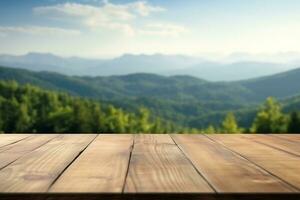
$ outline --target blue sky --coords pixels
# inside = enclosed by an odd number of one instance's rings
[[[65,56],[102,57],[114,57],[125,53],[146,54],[160,53],[171,54],[201,55],[206,53],[227,54],[235,52],[263,53],[294,52],[300,52],[300,0],[165,0],[72,0],[0,0],[0,53],[15,54],[24,54],[30,52],[47,52]]]

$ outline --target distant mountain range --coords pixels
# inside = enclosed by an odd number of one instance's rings
[[[67,75],[88,76],[100,76],[125,75],[135,73],[152,73],[162,75],[188,75],[211,81],[228,81],[248,79],[263,76],[274,74],[290,69],[296,68],[298,65],[294,62],[289,63],[267,62],[243,59],[243,61],[237,60],[233,54],[230,59],[232,62],[223,63],[199,58],[179,55],[164,55],[160,54],[148,55],[136,55],[126,54],[120,57],[112,59],[88,59],[76,57],[64,58],[52,54],[32,53],[20,56],[4,55],[0,55],[0,65],[14,67],[36,71],[46,71],[55,72]],[[248,57],[243,56],[250,59],[249,55]]]
[[[30,83],[35,84],[49,88],[59,89],[77,95],[91,97],[100,97],[105,99],[109,99],[113,97],[120,98],[128,97],[132,98],[143,97],[155,97],[173,100],[212,101],[223,101],[227,100],[236,102],[240,101],[245,103],[256,103],[261,101],[270,96],[282,99],[300,94],[300,68],[283,72],[278,74],[240,81],[224,82],[213,82],[186,75],[166,76],[158,75],[154,74],[140,73],[116,76],[99,76],[95,77],[85,76],[69,76],[53,72],[34,72],[29,70],[19,69],[8,67],[0,67],[0,80],[15,80],[22,83]]]
[[[279,99],[285,104],[291,108],[300,108],[300,68],[288,71],[280,74],[247,80],[230,82],[212,82],[190,76],[163,76],[159,75],[142,73],[118,76],[100,76],[96,77],[84,76],[68,76],[52,72],[34,72],[27,70],[4,67],[0,67],[0,80],[15,80],[21,83],[30,83],[44,88],[63,91],[75,95],[97,99],[111,103],[126,110],[133,111],[142,106],[149,108],[155,115],[188,127],[204,127],[211,123],[218,123],[228,111],[232,111],[237,112],[238,119],[243,126],[248,126],[254,116],[258,104],[262,103],[268,96],[273,96]]]

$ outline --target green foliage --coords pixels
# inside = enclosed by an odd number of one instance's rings
[[[241,133],[243,129],[239,127],[236,119],[234,113],[228,111],[219,129],[217,125],[210,124],[207,128],[201,130],[197,128],[176,126],[171,122],[151,114],[149,110],[142,106],[134,112],[125,111],[112,105],[94,100],[85,99],[78,97],[74,97],[67,94],[50,91],[46,91],[30,85],[21,86],[13,81],[0,81],[0,132],[38,132],[49,133],[53,132],[68,133],[145,133]],[[274,98],[268,98],[261,108],[257,113],[252,126],[251,131],[255,133],[283,133],[287,131],[293,133],[300,132],[300,114],[295,112],[291,113],[289,117],[282,113],[280,104]]]
[[[141,107],[146,107],[153,115],[166,120],[175,122],[179,126],[186,126],[199,129],[204,128],[211,123],[215,125],[223,118],[223,113],[242,108],[248,106],[249,92],[247,89],[235,83],[214,83],[188,76],[174,76],[168,77],[151,74],[134,74],[123,76],[97,77],[77,77],[65,76],[60,74],[47,72],[33,72],[26,70],[0,67],[0,80],[16,80],[19,84],[28,83],[47,89],[63,91],[73,95],[101,100],[101,102],[107,102],[121,108],[126,111],[137,113]]]
[[[207,130],[206,128],[203,132],[207,134],[212,134],[217,133],[217,131],[213,125],[209,125],[207,128]]]
[[[284,98],[297,95],[299,94],[300,88],[299,80],[300,74],[300,68],[296,69],[290,70],[289,71],[277,74],[259,78],[239,82],[242,86],[246,87],[249,90],[253,92],[254,97],[256,101],[261,101],[265,99],[269,96],[271,96],[277,98]]]
[[[294,96],[299,94],[300,88],[298,83],[300,70],[296,70],[278,75],[245,81],[221,83],[210,82],[187,76],[175,76],[167,77],[150,74],[135,74],[123,76],[99,77],[75,77],[61,75],[56,73],[42,72],[38,73],[24,70],[0,67],[0,80],[16,80],[16,82],[1,82],[0,93],[0,132],[102,132],[111,133],[115,132],[126,133],[170,133],[174,132],[187,133],[214,133],[219,132],[230,133],[251,131],[260,133],[299,132],[298,118],[295,113],[287,116],[291,112],[300,110],[300,96]],[[293,96],[281,101],[282,107],[273,98],[268,98],[264,105],[258,110],[258,103],[268,95],[283,98]],[[46,91],[30,85],[19,86],[28,83],[44,88],[68,93],[62,93]],[[279,82],[283,84],[275,84]]]
[[[277,75],[244,81],[230,82],[211,82],[188,76],[175,76],[167,77],[151,74],[134,74],[123,76],[97,77],[83,77],[67,76],[56,73],[44,72],[33,72],[26,70],[0,67],[0,80],[16,80],[19,84],[29,83],[43,88],[67,92],[72,95],[91,98],[112,104],[116,107],[123,109],[123,112],[138,114],[140,108],[145,107],[150,111],[152,116],[158,117],[167,121],[172,121],[171,125],[164,122],[164,127],[168,126],[168,131],[177,130],[182,131],[182,127],[201,129],[205,129],[210,125],[217,127],[222,126],[220,123],[224,118],[228,112],[233,112],[240,126],[250,128],[258,110],[256,105],[270,95],[279,98],[293,97],[283,102],[283,112],[290,112],[300,110],[300,97],[294,96],[299,94],[300,88],[299,80],[300,70],[298,69]],[[86,130],[87,126],[93,126],[93,130],[102,130],[96,129],[98,125],[94,123],[87,125],[85,121],[82,125],[73,124],[74,129],[82,129]],[[117,130],[124,130],[124,125],[108,128],[113,125],[105,121],[106,131]],[[124,121],[128,120],[128,123],[134,124],[131,118],[136,116],[128,116],[128,119],[114,118],[110,120],[120,121]],[[46,109],[40,113],[30,113],[37,115],[49,112]],[[0,126],[12,126],[5,123],[0,121]],[[68,109],[61,111],[63,115],[67,115]],[[3,91],[1,94],[9,93],[12,91]],[[42,126],[46,126],[40,121],[38,124]],[[7,105],[7,109],[10,106],[14,109],[14,105]],[[102,128],[105,120],[101,120]],[[49,101],[55,103],[55,98]],[[17,127],[20,129],[26,129],[26,127]],[[55,115],[53,120],[60,115]],[[155,121],[154,117],[149,118]],[[104,116],[94,116],[99,118]],[[39,131],[43,127],[38,127]],[[43,103],[47,103],[46,99]]]
[[[9,132],[38,132],[49,133],[53,132],[70,133],[94,133],[98,132],[111,133],[148,133],[152,132],[159,133],[164,133],[169,131],[169,126],[173,126],[173,124],[163,127],[161,119],[157,118],[154,120],[151,119],[149,110],[142,108],[136,113],[132,113],[126,112],[111,105],[103,103],[93,100],[89,100],[71,96],[67,94],[43,90],[39,88],[30,85],[22,86],[13,81],[5,82],[0,80],[0,131]]]
[[[136,128],[138,131],[139,129],[141,133],[146,133],[150,132],[151,125],[148,122],[147,124],[148,120],[149,122],[150,114],[148,110],[144,108],[140,108],[138,114],[139,119],[140,119],[136,124]]]
[[[261,108],[257,115],[251,128],[252,132],[259,133],[282,133],[286,132],[287,120],[286,116],[282,113],[280,104],[273,98],[269,97]]]
[[[241,130],[238,126],[236,119],[233,113],[231,112],[229,112],[226,116],[223,122],[222,123],[222,132],[225,133],[240,133],[241,131]]]
[[[290,119],[288,125],[288,133],[300,133],[300,114],[299,112],[295,112],[295,111],[290,114]]]

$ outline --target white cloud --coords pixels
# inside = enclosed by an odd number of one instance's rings
[[[164,36],[174,36],[174,37],[178,36],[183,33],[187,32],[188,30],[186,27],[173,24],[163,23],[155,23],[151,24],[147,24],[144,29],[139,30],[139,33],[145,35]]]
[[[137,1],[139,2],[135,2],[127,5],[129,6],[129,7],[133,9],[133,11],[134,11],[140,15],[143,16],[148,16],[150,13],[155,12],[160,12],[165,11],[165,9],[161,7],[156,6],[152,6],[150,5],[145,1]]]
[[[113,4],[106,0],[99,6],[95,6],[86,4],[74,3],[69,3],[59,4],[51,6],[46,6],[38,7],[34,8],[34,13],[42,15],[45,15],[56,18],[61,19],[79,20],[82,24],[92,29],[98,28],[102,28],[112,30],[118,30],[128,35],[133,35],[137,32],[133,26],[131,22],[139,17],[144,17],[148,16],[152,13],[157,12],[161,12],[165,10],[164,8],[157,6],[153,6],[145,1],[138,1],[130,3],[124,4]]]
[[[48,15],[54,17],[81,17],[89,19],[91,19],[99,21],[110,21],[117,20],[124,21],[129,20],[135,17],[128,9],[127,6],[108,3],[106,3],[102,6],[98,7],[86,4],[74,3],[67,3],[63,4],[59,4],[52,6],[46,6],[38,7],[34,8],[34,12],[37,14],[41,14]]]
[[[33,35],[50,36],[62,36],[79,35],[81,31],[69,29],[65,29],[52,27],[32,26],[0,26],[0,35],[5,36],[6,36],[12,33],[20,33]]]

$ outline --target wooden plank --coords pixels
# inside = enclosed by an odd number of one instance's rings
[[[13,163],[6,167],[0,171],[0,178],[1,182],[0,187],[0,192],[46,192],[50,186],[55,180],[86,146],[94,139],[96,135],[61,135],[48,143],[41,147],[27,154]]]
[[[26,138],[30,136],[30,134],[0,134],[0,147],[2,147],[10,144],[15,143]]]
[[[247,138],[259,143],[285,151],[295,155],[300,156],[300,139],[299,141],[295,140],[287,140],[279,137],[275,137],[272,135],[262,135],[254,134],[256,135],[248,134],[247,135],[243,135],[243,137]]]
[[[170,137],[169,135],[136,135],[128,172],[127,180],[125,184],[125,193],[151,193],[170,192],[174,193],[185,192],[203,192],[213,193],[214,191],[197,171],[188,159],[184,155]]]
[[[274,137],[276,137],[281,138],[281,139],[290,141],[295,142],[300,142],[300,134],[269,134],[272,135]]]
[[[269,172],[292,185],[296,188],[300,189],[300,161],[299,157],[276,149],[244,138],[240,135],[209,135],[207,136],[213,139],[213,140],[222,144],[241,155],[247,159],[255,163]]]
[[[11,144],[0,148],[0,169],[4,167],[13,162],[24,155],[30,152],[43,145],[52,139],[58,136],[59,135],[47,134],[48,135],[44,134],[40,135],[33,135],[27,138],[16,143]]]
[[[50,192],[100,192],[111,193],[122,192],[127,172],[130,155],[133,143],[133,135],[117,134],[110,134],[108,135],[99,135],[93,142],[60,177],[50,189]]]
[[[202,135],[172,135],[173,138],[183,151],[196,167],[218,192],[223,193],[230,193],[237,192],[235,193],[247,192],[249,193],[288,192],[296,191],[287,184],[281,181],[264,170],[251,163],[242,157],[225,148],[221,145]]]

